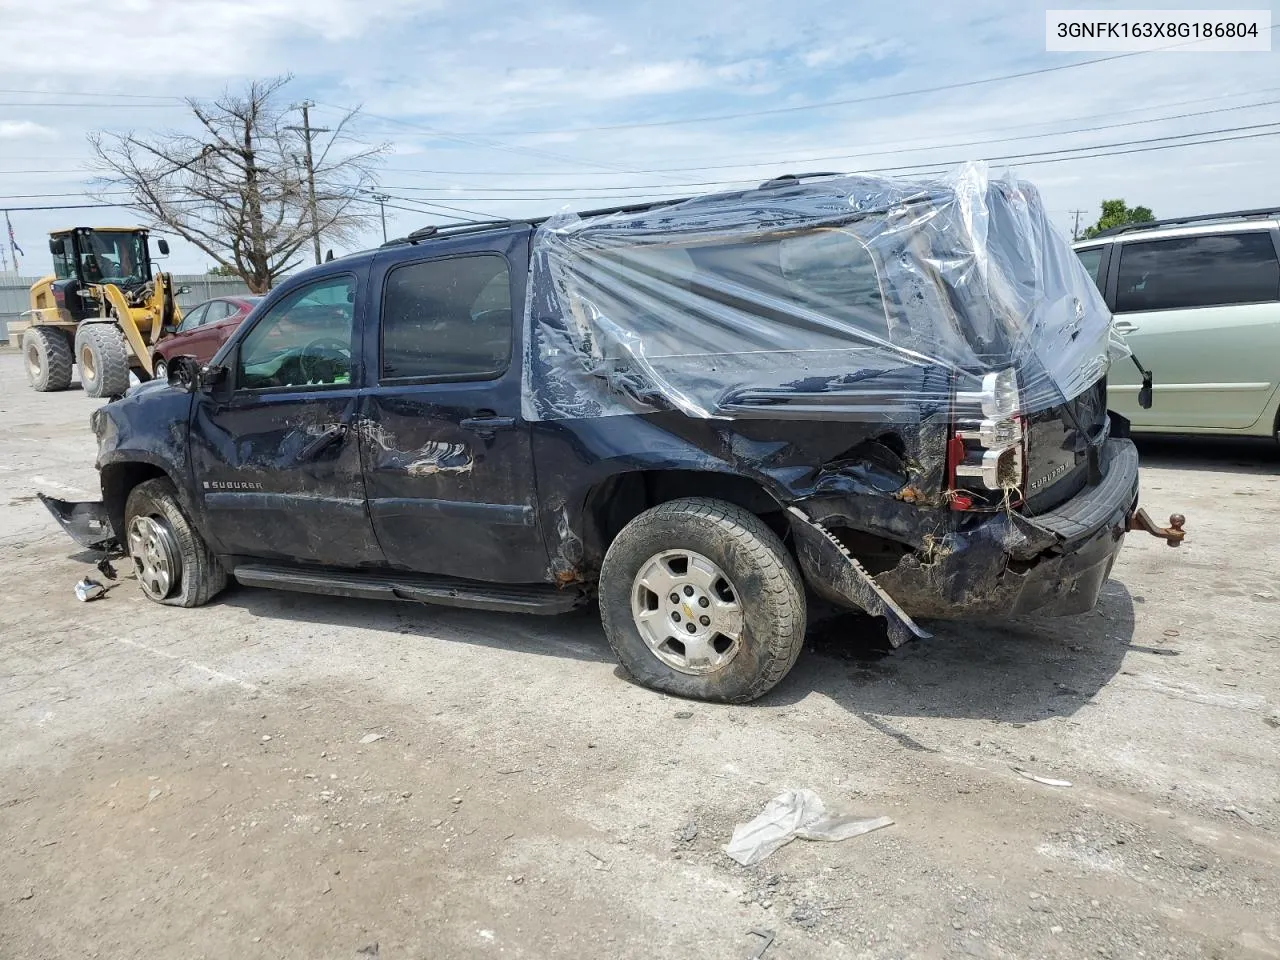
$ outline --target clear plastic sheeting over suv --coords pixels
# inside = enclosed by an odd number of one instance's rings
[[[540,226],[533,243],[523,399],[525,417],[536,420],[584,418],[674,409],[699,418],[782,417],[918,422],[990,387],[989,374],[1015,371],[1023,414],[1064,404],[1095,383],[1124,344],[1111,334],[1111,315],[1068,243],[1051,228],[1035,187],[1013,179],[989,180],[985,166],[973,164],[942,180],[916,183],[851,175],[779,180],[759,189],[701,196],[664,206],[592,217],[558,216]]]

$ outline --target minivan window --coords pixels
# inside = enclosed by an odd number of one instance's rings
[[[383,297],[382,320],[382,381],[419,378],[455,379],[494,379],[508,368],[512,345],[512,312],[509,271],[504,257],[487,253],[401,265],[389,272]]]
[[[1271,235],[1264,231],[1247,232],[1214,234],[1121,244],[1116,303],[1116,312],[1156,310],[1280,301],[1280,265]]]
[[[1099,271],[1104,250],[1103,245],[1076,250],[1076,255],[1101,292],[1103,284],[1099,276]]]

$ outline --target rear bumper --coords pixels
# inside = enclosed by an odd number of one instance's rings
[[[877,574],[874,580],[913,617],[957,619],[961,618],[1080,614],[1092,609],[1122,545],[1128,519],[1138,501],[1138,453],[1129,440],[1106,440],[1101,457],[1102,480],[1056,508],[1030,518],[1013,512],[993,515],[975,528],[943,537],[927,562],[919,556],[906,557],[896,568]]]

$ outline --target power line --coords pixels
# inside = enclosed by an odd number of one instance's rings
[[[0,103],[0,109],[9,108],[27,108],[31,107],[48,108],[52,107],[87,108],[101,109],[106,108],[128,109],[155,108],[172,109],[183,105],[176,103],[112,103],[90,102],[25,102],[21,103]]]
[[[1160,103],[1103,113],[987,128],[976,133],[983,135],[1009,130],[1024,130],[1028,127],[1073,123],[1162,109],[1184,106],[1243,96],[1249,96],[1280,91],[1280,87],[1270,87],[1251,91],[1221,94],[1207,97]],[[540,171],[532,173],[508,171],[491,171],[384,167],[383,172],[408,173],[445,176],[508,177],[516,176],[559,177],[581,177],[582,173],[566,171]],[[641,173],[676,173],[782,164],[818,162],[824,159],[838,159],[855,154],[813,158],[795,158],[761,161],[746,159],[730,164],[655,168],[637,171]],[[862,147],[903,146],[912,143],[922,143],[922,137],[914,140],[886,140],[863,143]],[[1102,129],[1095,127],[1042,133],[1033,136],[1069,135],[1084,129]],[[1265,102],[1224,108],[1224,110],[1245,109],[1270,104],[1278,101]],[[1132,123],[1156,123],[1178,117],[1160,117]],[[944,145],[925,143],[909,149],[924,150]],[[600,176],[616,175],[601,172]],[[1202,114],[1187,114],[1178,116],[1193,116]]]
[[[1146,152],[1155,144],[1177,147],[1252,139],[1248,136],[1226,137],[1212,140],[1190,139],[1260,130],[1280,126],[1280,120],[1266,123],[1198,131],[1161,137],[1103,143],[976,158],[988,162],[1020,161],[1025,165],[1046,162]],[[743,179],[656,184],[625,184],[612,187],[566,188],[574,192],[567,194],[546,194],[544,188],[477,188],[489,196],[458,196],[449,192],[438,199],[465,201],[609,199],[683,195],[684,191],[677,193],[650,192],[642,194],[625,193],[629,191],[665,191],[675,187],[724,187],[729,184],[753,182]],[[952,168],[972,158],[959,158],[946,160],[926,160],[904,165],[866,168],[853,172],[876,173],[893,173]],[[449,188],[406,185],[380,185],[380,189],[410,192],[438,192]],[[1,196],[2,200],[59,198],[79,195],[72,192]],[[424,202],[459,212],[484,216],[480,212],[450,206],[433,198],[418,200],[400,197],[401,202]],[[492,194],[533,191],[534,195],[517,197]],[[128,195],[122,191],[113,191],[101,195]],[[1055,161],[1036,160],[1056,155]],[[1138,150],[1116,149],[1140,145]],[[1064,154],[1081,154],[1086,156],[1056,156]]]
[[[506,136],[529,136],[559,133],[574,133],[662,127],[791,114],[840,106],[854,105],[969,88],[1079,68],[1187,46],[1204,41],[1192,40],[1149,50],[1125,52],[1081,61],[996,76],[889,93],[826,101],[819,103],[687,118],[527,131],[507,131]],[[1272,24],[1273,31],[1280,24]]]
[[[1040,157],[1056,154],[1108,149],[1139,144],[1150,144],[1168,141],[1261,129],[1276,126],[1280,120],[1267,123],[1186,133],[1162,137],[1094,144],[980,158],[988,162],[992,162]],[[656,184],[630,184],[611,186],[568,188],[576,195],[589,191],[582,199],[590,199],[592,195],[651,189],[664,190],[673,187],[702,187],[747,182],[743,177],[731,180]],[[573,199],[575,196],[545,195],[546,188],[517,188],[459,187],[458,189],[473,189],[489,194],[534,193],[537,199]],[[888,172],[938,166],[943,167],[955,166],[965,160],[925,161],[894,167],[864,168],[865,172]],[[388,185],[387,189],[410,191],[438,191],[450,188],[401,185]],[[507,199],[504,197],[473,197],[465,199]],[[1188,147],[1195,143],[1181,144]]]
[[[125,93],[103,93],[79,91],[36,90],[26,89],[0,89],[0,94],[15,95],[68,96],[123,99],[170,100],[181,100],[182,98],[171,96],[133,94]]]
[[[618,172],[634,174],[640,172],[613,164],[553,153],[525,147],[518,147],[493,138],[478,139],[445,131],[440,128],[377,114],[362,112],[361,116],[384,121],[410,129],[419,130],[429,133],[437,137],[487,149],[537,157],[588,166],[598,167]],[[346,112],[344,108],[335,105],[321,103],[317,106]]]

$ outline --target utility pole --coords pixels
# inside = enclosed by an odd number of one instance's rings
[[[1080,239],[1080,221],[1081,215],[1087,213],[1087,211],[1081,210],[1070,211],[1074,214],[1074,222],[1072,240],[1074,241]]]
[[[391,199],[389,195],[378,193],[374,193],[371,198],[379,204],[380,211],[383,242],[387,242],[387,234],[385,212],[385,202]]]
[[[285,129],[302,133],[305,139],[305,163],[308,186],[309,209],[312,227],[312,234],[315,262],[318,266],[322,261],[315,183],[315,175],[312,145],[312,135],[319,133],[331,132],[329,128],[318,128],[310,126],[309,117],[309,109],[316,104],[306,99],[299,105],[302,112],[303,120],[302,127],[290,126]]]

